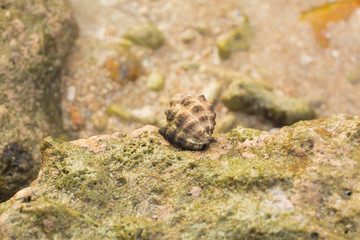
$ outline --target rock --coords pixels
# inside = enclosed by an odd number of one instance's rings
[[[106,113],[110,115],[115,115],[122,119],[123,120],[128,121],[132,120],[133,121],[137,121],[146,124],[157,124],[158,121],[156,112],[153,110],[151,106],[144,106],[143,108],[139,109],[129,109],[124,106],[120,104],[111,104],[106,108]]]
[[[108,70],[110,74],[110,78],[115,81],[122,83],[126,83],[126,80],[134,81],[140,76],[142,67],[140,62],[138,59],[130,50],[125,47],[118,47],[115,55],[108,56],[105,62],[104,67]]]
[[[266,81],[262,79],[249,77],[249,76],[240,72],[235,71],[220,67],[212,66],[201,65],[198,70],[202,73],[210,75],[215,77],[224,84],[230,83],[236,80],[240,79],[243,81],[258,85],[259,87],[264,88],[268,90],[272,90],[272,86]]]
[[[14,1],[1,1],[0,22],[2,39],[0,43],[1,54],[0,67],[0,101],[1,105],[0,122],[0,162],[7,161],[10,154],[11,162],[4,168],[0,166],[0,202],[9,198],[17,191],[27,185],[35,178],[40,166],[40,158],[38,150],[42,139],[47,135],[60,136],[62,132],[62,117],[60,105],[60,74],[64,60],[73,44],[77,34],[77,27],[67,3],[62,0],[34,1],[12,0]],[[28,167],[23,168],[24,164]]]
[[[118,239],[315,239],[356,239],[360,232],[360,117],[341,114],[327,118],[300,122],[292,126],[282,128],[279,132],[273,134],[245,128],[237,128],[225,135],[217,135],[217,143],[211,144],[209,149],[203,152],[180,151],[168,145],[156,130],[137,131],[134,135],[115,134],[110,136],[99,136],[71,142],[65,142],[46,137],[42,146],[42,167],[37,179],[27,188],[20,191],[10,200],[0,205],[0,238],[5,239]]]
[[[316,113],[309,103],[302,99],[285,96],[277,92],[273,92],[264,85],[258,82],[240,78],[233,81],[226,90],[222,93],[222,101],[230,110],[241,111],[246,113],[258,115],[270,120],[276,126],[290,125],[298,121],[312,119],[316,117]]]
[[[269,130],[270,133],[275,133],[279,132],[280,128],[272,128],[270,129]]]
[[[6,200],[12,196],[8,196],[20,187],[18,186],[24,186],[28,184],[29,178],[29,171],[33,170],[33,164],[38,164],[34,159],[32,154],[30,150],[22,145],[21,143],[15,141],[10,143],[5,146],[1,155],[0,156],[0,171],[2,174],[0,177],[0,186],[3,188],[0,196],[2,200]]]
[[[217,41],[217,47],[219,55],[222,59],[226,59],[229,58],[232,52],[242,50],[248,50],[253,36],[252,30],[247,16],[243,15],[239,24],[233,29],[219,37]]]
[[[149,89],[153,91],[159,91],[163,90],[163,89],[165,85],[165,77],[161,72],[155,71],[149,75],[147,79],[146,84]]]
[[[204,22],[197,22],[192,25],[192,28],[202,35],[205,35],[210,33],[211,32],[211,28],[210,25]]]
[[[226,69],[219,67],[200,65],[199,72],[216,77],[224,86],[228,86],[224,90],[221,97],[223,102],[230,110],[239,111],[264,117],[272,122],[276,126],[290,125],[300,120],[307,120],[315,118],[316,116],[315,108],[318,107],[313,100],[306,101],[305,99],[299,98],[293,98],[285,95],[279,91],[274,91],[269,83],[261,79],[255,79],[239,72]]]
[[[354,85],[360,82],[360,72],[356,71],[351,71],[347,74],[346,78],[348,81],[350,83]]]
[[[123,36],[123,38],[130,40],[136,44],[142,46],[147,47],[152,49],[156,49],[162,46],[164,42],[164,37],[163,35],[154,24],[148,23],[144,23],[146,24],[141,24],[135,25],[129,28]]]
[[[185,61],[180,64],[181,69],[185,70],[183,71],[198,70],[200,66],[199,63],[190,61]]]
[[[103,114],[100,112],[92,115],[90,119],[94,126],[98,131],[102,131],[105,130],[108,124],[108,118]]]
[[[190,43],[196,38],[196,34],[193,29],[188,29],[186,30],[182,33],[180,37],[181,37],[181,41],[188,44],[189,43]]]
[[[107,114],[111,115],[115,115],[121,118],[122,119],[127,121],[131,119],[132,118],[131,114],[128,110],[127,108],[120,104],[111,104],[107,107],[106,112]]]
[[[133,120],[138,121],[145,124],[157,124],[158,120],[157,118],[157,114],[153,109],[151,106],[144,106],[144,107],[140,109],[136,109],[130,110],[131,115]]]
[[[134,45],[133,42],[129,40],[124,38],[120,38],[118,42],[117,43],[120,47],[127,48],[127,49],[133,46]]]
[[[314,109],[319,108],[320,108],[322,104],[323,105],[326,99],[324,98],[326,97],[320,96],[311,96],[307,97],[303,100],[306,100]]]
[[[208,83],[209,84],[205,86],[203,90],[203,93],[208,101],[214,104],[219,98],[221,93],[222,85],[223,84],[219,81],[212,81]]]
[[[225,117],[219,118],[217,120],[217,124],[215,130],[216,133],[225,133],[230,131],[235,126],[236,120],[236,115],[233,113],[229,113],[224,116]]]

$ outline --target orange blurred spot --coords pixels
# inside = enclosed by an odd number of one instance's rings
[[[120,66],[119,62],[117,61],[116,61],[115,57],[110,56],[108,57],[107,58],[105,64],[105,68],[108,69],[108,70],[110,74],[110,78],[114,80],[115,79],[119,76],[119,72],[118,70]]]
[[[85,125],[85,120],[81,113],[74,107],[72,106],[70,110],[70,122],[71,120],[73,130],[78,130]]]
[[[348,19],[356,8],[360,6],[360,0],[355,0],[351,1],[344,1],[329,3],[302,13],[300,20],[307,22],[311,24],[314,30],[316,39],[320,46],[324,47],[328,47],[329,43],[329,39],[326,36],[324,32],[327,28],[327,24],[331,22],[336,22]]]
[[[105,35],[108,36],[112,36],[116,34],[116,30],[114,29],[108,29],[107,31],[106,29]]]

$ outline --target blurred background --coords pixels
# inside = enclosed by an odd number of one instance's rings
[[[194,95],[203,94],[213,103],[218,114],[216,132],[226,132],[236,125],[268,130],[291,124],[299,120],[325,116],[337,113],[358,114],[360,105],[360,18],[359,1],[314,1],[292,0],[247,1],[229,0],[225,1],[211,0],[182,1],[172,0],[132,1],[116,0],[69,0],[79,27],[79,36],[69,57],[62,75],[62,104],[65,127],[72,132],[72,138],[83,138],[98,134],[107,134],[119,131],[126,132],[147,124],[161,126],[165,120],[164,110],[168,108],[171,97],[177,93],[184,93]]]

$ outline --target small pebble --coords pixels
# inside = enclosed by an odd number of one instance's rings
[[[207,84],[203,90],[203,93],[208,101],[212,103],[214,103],[217,101],[220,96],[221,89],[222,85],[220,81],[211,81],[208,85]]]
[[[118,104],[112,104],[108,106],[106,110],[106,113],[110,115],[115,115],[119,117],[124,120],[129,120],[131,119],[131,115],[127,109],[122,105]]]
[[[196,38],[196,34],[195,34],[194,30],[190,29],[188,29],[181,34],[181,38],[182,42],[186,43],[190,43]]]
[[[85,126],[85,120],[83,116],[76,108],[72,106],[70,110],[70,116],[71,126],[73,130],[77,131],[81,129],[81,128]]]
[[[313,63],[314,60],[313,57],[306,54],[301,54],[300,59],[300,64],[304,66],[308,65],[312,63]]]
[[[183,71],[198,70],[200,66],[199,63],[195,62],[187,61],[183,62],[180,65],[181,69],[185,70]]]
[[[108,119],[101,113],[96,113],[92,115],[90,119],[94,126],[98,131],[102,131],[106,129],[108,123]]]
[[[356,71],[351,71],[353,72],[349,72],[346,77],[349,83],[354,84],[356,84],[360,82],[360,73]]]
[[[157,71],[154,71],[149,75],[147,79],[146,84],[149,89],[153,91],[159,91],[163,90],[163,89],[165,85],[165,76],[161,73]]]
[[[107,56],[104,66],[109,72],[111,79],[115,81],[123,83],[127,80],[134,81],[138,78],[141,73],[141,69],[142,67],[140,62],[138,58],[129,50],[125,47],[118,47],[117,51],[115,56]]]
[[[204,22],[198,22],[191,26],[196,30],[196,31],[202,35],[205,35],[209,33],[210,32],[210,28],[209,24],[208,24]]]
[[[119,45],[119,46],[127,48],[129,48],[133,46],[133,42],[129,40],[124,38],[119,38],[121,39],[117,42]]]
[[[69,86],[68,89],[67,96],[67,100],[70,101],[74,101],[76,96],[76,87],[74,86]]]
[[[140,46],[147,47],[152,49],[156,49],[162,46],[164,42],[164,37],[161,31],[153,24],[149,23],[144,23],[146,24],[141,24],[135,25],[129,28],[123,36],[123,38],[127,39],[131,41]]]
[[[143,123],[146,124],[157,124],[158,120],[157,119],[157,115],[155,111],[149,106],[145,106],[144,108],[138,109],[130,110],[131,115],[133,119]]]
[[[340,54],[338,50],[333,50],[332,49],[331,54],[334,58],[338,58]]]
[[[236,115],[233,113],[229,113],[222,117],[217,120],[217,124],[215,128],[215,132],[220,133],[225,133],[230,131],[235,126],[236,120]]]
[[[276,133],[280,131],[280,128],[271,128],[269,131],[269,133]]]
[[[306,99],[312,107],[317,108],[321,107],[321,106],[325,101],[324,97],[320,96],[314,96],[310,97],[306,98]]]

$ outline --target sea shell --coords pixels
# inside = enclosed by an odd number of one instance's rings
[[[197,97],[193,97],[189,95],[177,94],[170,100],[170,108],[165,111],[167,122],[165,126],[159,129],[159,133],[168,141],[172,144],[186,150],[204,150],[214,139],[211,135],[213,132],[216,122],[215,123],[216,114],[213,107],[206,99],[204,95],[201,95]]]

